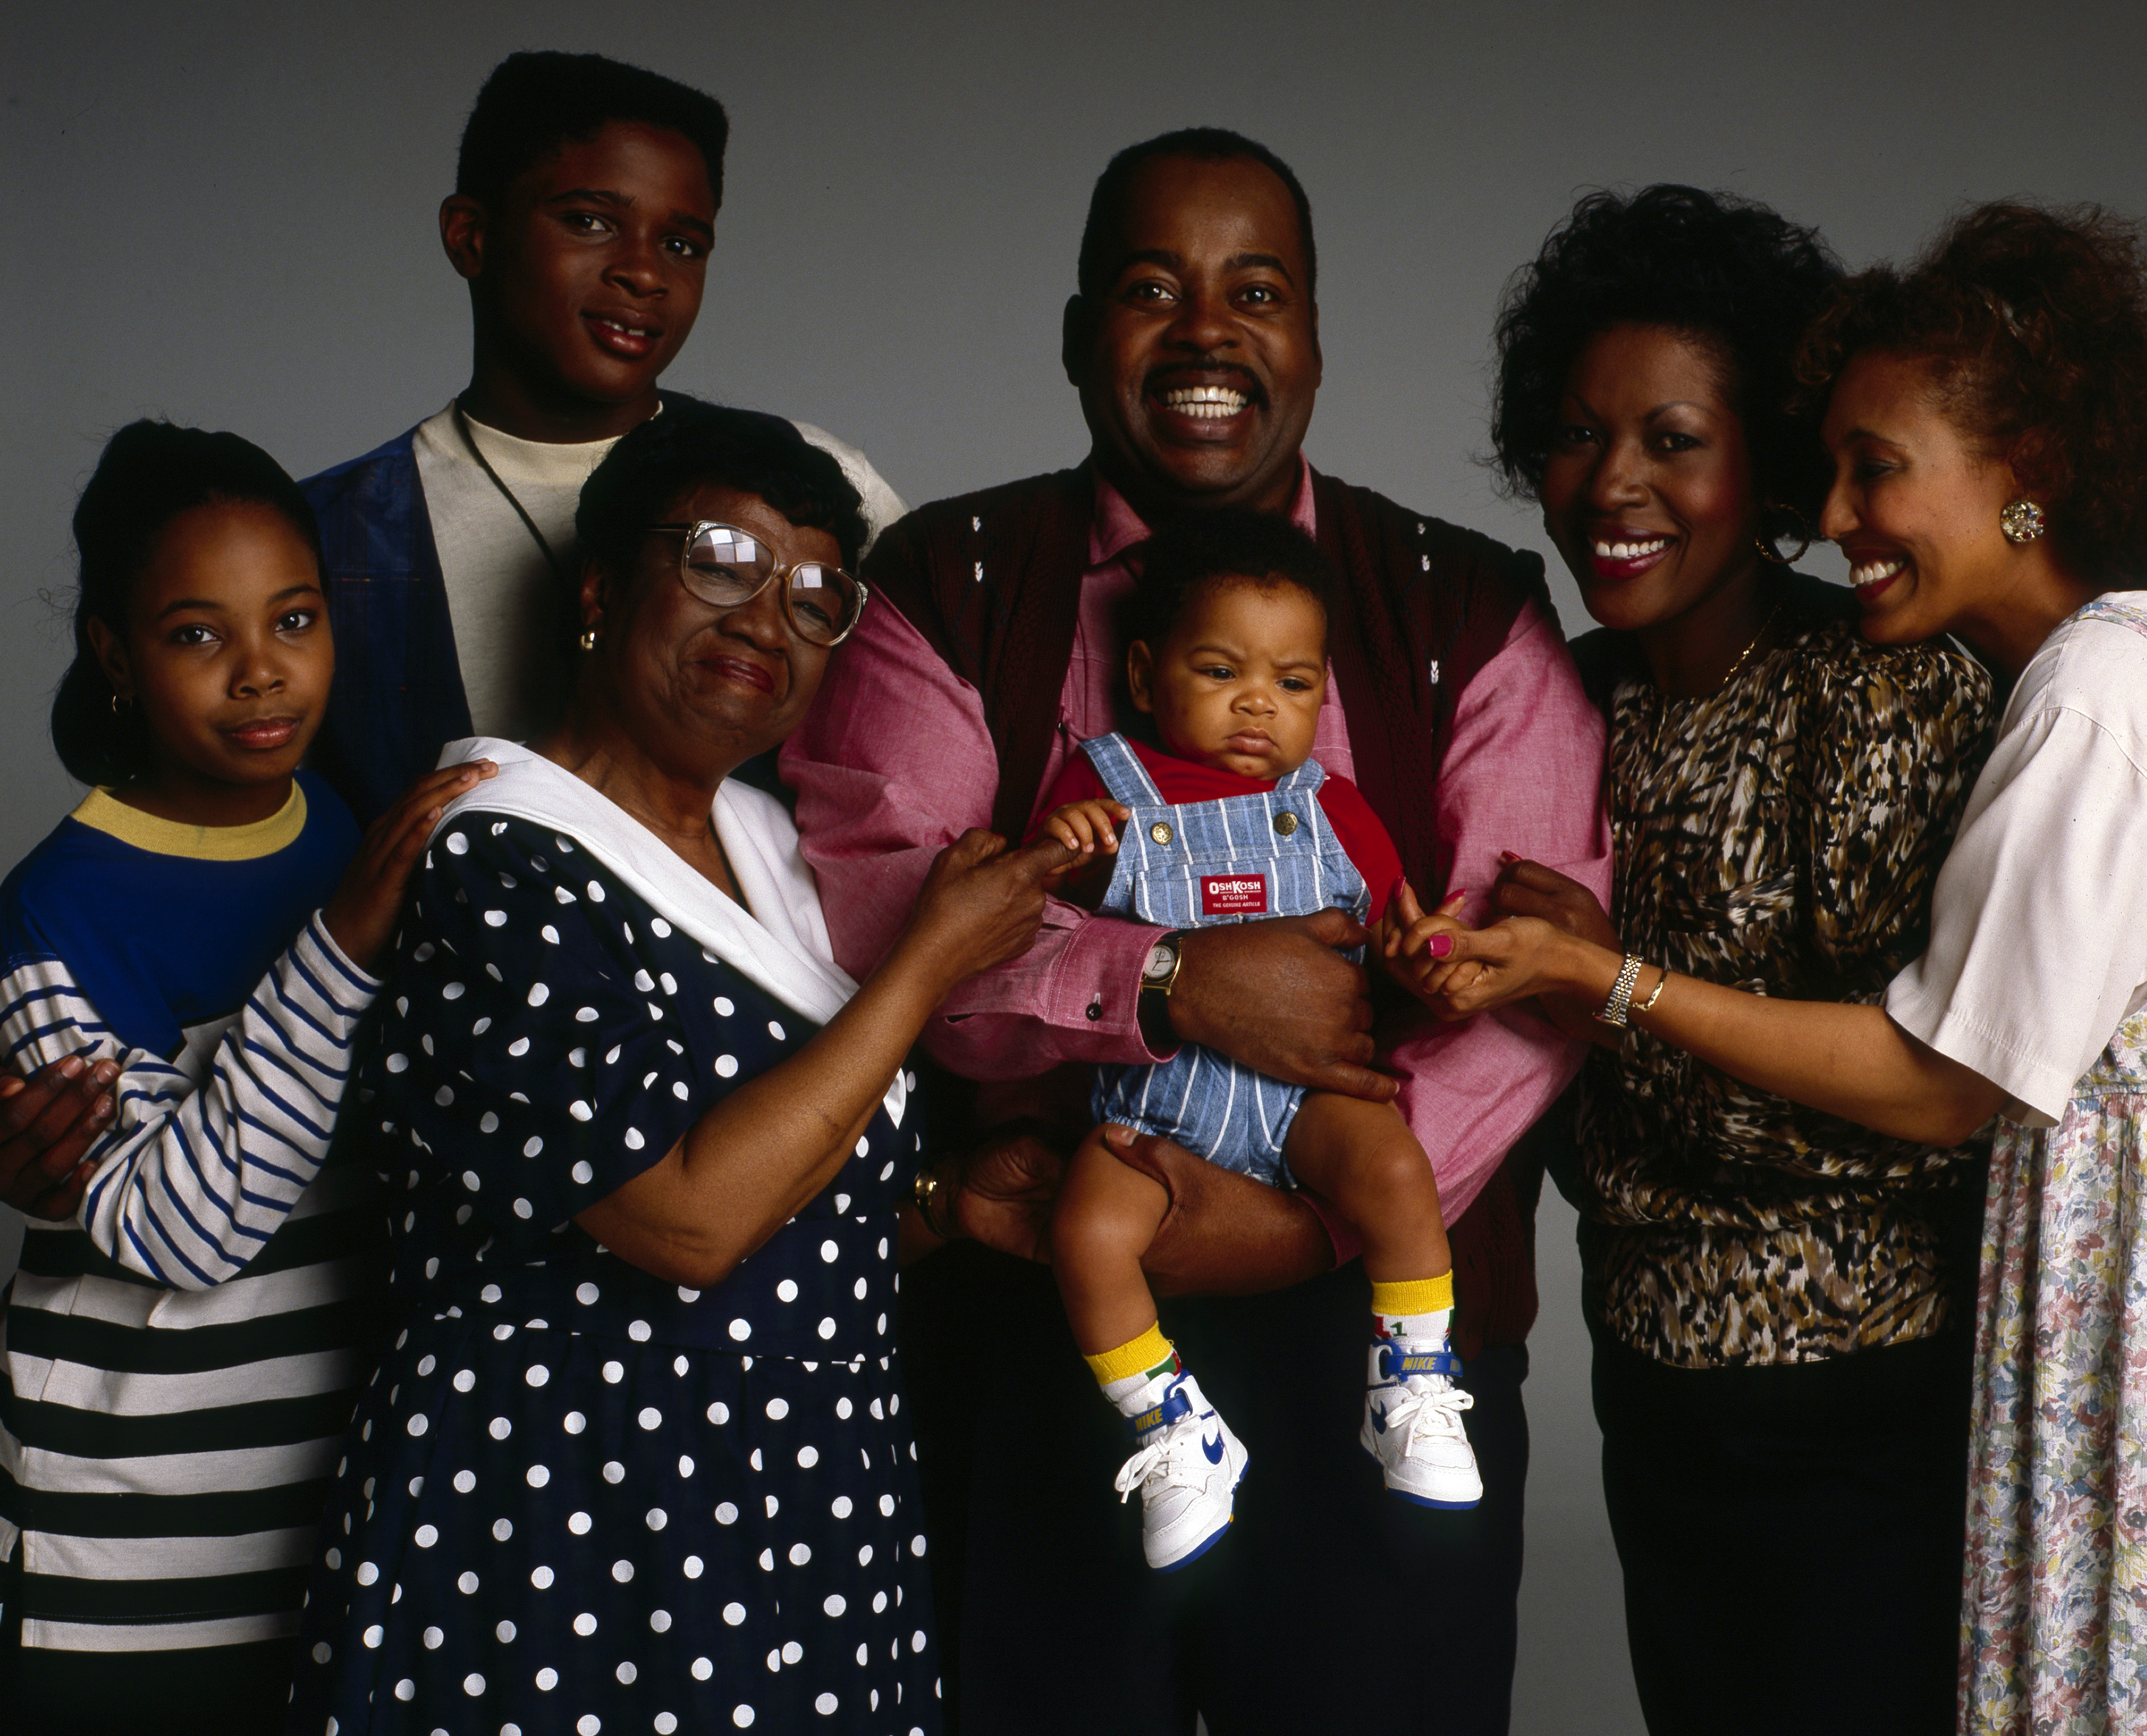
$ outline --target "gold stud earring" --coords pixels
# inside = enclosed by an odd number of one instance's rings
[[[2047,528],[2046,515],[2038,504],[2024,498],[2009,502],[2002,510],[2000,515],[2001,530],[2008,541],[2016,545],[2024,545],[2041,538]]]
[[[592,627],[586,629],[579,635],[578,643],[583,652],[593,652],[599,637],[598,628]]]

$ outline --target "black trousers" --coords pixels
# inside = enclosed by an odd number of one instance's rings
[[[1529,1444],[1521,1391],[1528,1362],[1523,1347],[1489,1350],[1469,1366],[1468,1426],[1488,1491],[1482,1507],[1465,1514],[1424,1510],[1386,1493],[1375,1463],[1359,1448],[1370,1290],[1356,1263],[1294,1289],[1254,1298],[1165,1303],[1162,1326],[1251,1454],[1230,1535],[1183,1572],[1159,1575],[1141,1558],[1138,1500],[1121,1507],[1111,1483],[1132,1442],[1078,1355],[1047,1271],[962,1245],[904,1273],[901,1327],[905,1379],[916,1413],[951,1728],[973,1736],[1189,1736],[1197,1711],[1216,1736],[1377,1729],[1467,1736],[1508,1729]]]
[[[1594,1399],[1602,1429],[1604,1495],[1623,1570],[1629,1638],[1639,1694],[1651,1736],[1948,1736],[1954,1729],[1969,1398],[1970,1346],[1964,1330],[1931,1339],[1812,1363],[1698,1371],[1670,1368],[1599,1336],[1594,1366]]]

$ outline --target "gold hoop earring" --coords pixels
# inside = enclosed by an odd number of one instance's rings
[[[114,716],[120,716],[131,708],[132,703],[131,697],[124,699],[115,691],[111,698],[111,708]]]
[[[1764,536],[1754,538],[1754,544],[1758,553],[1763,559],[1773,564],[1785,568],[1792,567],[1809,548],[1811,538],[1801,538],[1794,552],[1788,555],[1781,554]]]
[[[2039,538],[2047,528],[2046,516],[2039,505],[2024,498],[2009,502],[2000,512],[2000,528],[2006,539],[2015,545],[2024,545]]]
[[[593,652],[598,639],[598,630],[593,627],[584,630],[579,636],[578,643],[583,652]]]
[[[1762,508],[1762,523],[1787,522],[1799,539],[1794,552],[1785,556],[1775,548],[1775,537],[1763,528],[1754,539],[1758,553],[1767,562],[1781,567],[1791,567],[1805,554],[1814,540],[1799,512],[1778,503],[1769,503]]]

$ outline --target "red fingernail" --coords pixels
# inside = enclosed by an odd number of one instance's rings
[[[1407,886],[1405,877],[1398,877],[1389,889],[1389,901],[1398,900],[1402,895]]]
[[[1511,864],[1522,859],[1517,853],[1510,851],[1502,851],[1499,854],[1499,860],[1503,863]]]
[[[1446,958],[1452,953],[1454,947],[1453,937],[1442,933],[1433,936],[1428,944],[1428,951],[1430,956],[1439,958]]]

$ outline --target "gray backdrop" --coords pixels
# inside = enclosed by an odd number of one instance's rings
[[[1112,149],[1171,126],[1209,122],[1252,132],[1294,163],[1313,197],[1322,249],[1327,384],[1309,445],[1319,464],[1420,507],[1547,551],[1533,514],[1499,501],[1481,471],[1488,323],[1501,284],[1582,189],[1669,178],[1739,190],[1823,227],[1852,264],[1905,251],[1959,202],[2019,193],[2147,210],[2147,111],[2139,96],[2147,9],[2134,5],[1599,3],[1475,5],[911,4],[906,8],[645,0],[638,4],[122,5],[14,3],[0,19],[0,278],[14,335],[0,378],[8,459],[1,478],[0,863],[19,857],[75,799],[45,740],[45,707],[63,660],[69,511],[105,433],[144,413],[248,433],[302,474],[373,446],[441,406],[467,370],[465,302],[433,230],[462,119],[484,71],[513,48],[602,50],[707,87],[729,105],[736,131],[704,313],[673,384],[817,422],[862,446],[913,502],[1069,462],[1084,433],[1054,353],[1088,186]],[[1637,1731],[1586,1394],[1569,1210],[1551,1199],[1539,1234],[1544,1306],[1529,1393],[1536,1443],[1516,1729]],[[1569,629],[1582,618],[1562,570],[1554,580]]]

